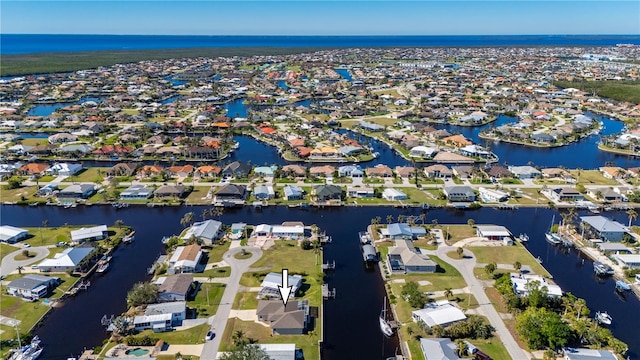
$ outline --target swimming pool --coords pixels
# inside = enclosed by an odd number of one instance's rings
[[[139,357],[148,354],[150,351],[146,349],[136,348],[135,349],[126,351],[125,354],[129,355],[133,355]]]

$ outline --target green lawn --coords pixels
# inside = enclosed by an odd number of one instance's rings
[[[8,317],[20,320],[21,322],[19,328],[20,333],[26,334],[29,330],[46,312],[50,307],[42,304],[42,301],[32,302],[23,301],[21,298],[9,295],[6,290],[6,286],[0,286],[0,309],[2,309],[2,315]],[[0,335],[0,340],[3,341],[14,338],[17,335],[14,329],[5,325],[0,326],[3,331]]]
[[[500,339],[496,336],[486,339],[482,339],[468,340],[470,342],[484,353],[488,355],[493,359],[511,359],[504,345]]]
[[[408,202],[415,204],[420,204],[428,202],[429,200],[433,200],[432,198],[419,189],[411,187],[405,187],[401,188],[397,188],[395,189],[404,192],[409,198]]]
[[[194,186],[193,190],[187,197],[185,201],[188,204],[202,204],[207,205],[211,204],[212,199],[206,199],[207,194],[210,189],[210,186]],[[200,219],[197,219],[201,221],[200,214],[194,214]],[[183,184],[187,184],[186,182]]]
[[[232,308],[242,310],[257,309],[258,301],[257,297],[259,292],[237,292]]]
[[[224,267],[218,267],[211,269],[206,270],[202,273],[198,276],[207,277],[211,276],[212,278],[229,277],[230,275],[230,268],[231,267],[228,266]]]
[[[84,170],[80,173],[76,175],[70,177],[65,181],[84,182],[95,182],[95,180],[100,179],[104,180],[104,174],[110,169],[107,167],[91,167],[93,168],[88,168]]]
[[[319,327],[321,322],[315,320],[316,328],[307,334],[303,335],[271,335],[271,330],[267,327],[251,322],[243,321],[236,318],[231,318],[227,323],[221,342],[221,351],[229,350],[233,345],[232,336],[236,331],[241,330],[244,332],[246,338],[251,338],[262,344],[271,343],[295,343],[297,348],[302,349],[305,359],[319,359],[318,346],[319,335],[321,332]]]
[[[231,243],[228,241],[226,241],[222,243],[215,244],[209,249],[208,250],[208,263],[214,263],[222,261],[222,260],[224,253],[228,251]]]
[[[568,170],[571,174],[580,184],[587,185],[620,185],[616,180],[612,179],[605,178],[600,171],[596,170],[579,170],[580,175],[578,177],[578,170]]]
[[[536,274],[543,276],[551,276],[538,261],[530,254],[526,248],[519,244],[515,244],[514,246],[507,246],[495,247],[491,246],[485,247],[467,247],[467,249],[473,252],[478,263],[486,263],[509,264],[511,265],[518,261],[523,265],[529,265]]]
[[[467,225],[438,225],[434,227],[440,229],[444,232],[443,233],[447,239],[447,243],[451,244],[455,246],[455,243],[461,240],[472,237],[476,237],[476,230],[474,227]]]
[[[24,187],[20,187],[15,189],[7,190],[3,185],[0,191],[0,201],[5,202],[14,202],[21,201],[23,197],[29,198],[35,194],[37,190],[36,186]]]
[[[33,236],[22,242],[35,246],[54,245],[60,242],[70,242],[70,231],[73,230],[80,229],[82,226],[62,226],[60,227],[48,227],[44,228],[40,227],[23,227]],[[108,229],[108,234],[110,238],[117,238],[126,235],[130,230],[127,226],[120,228],[110,226]],[[84,225],[88,227],[93,225]],[[104,241],[100,241],[97,243],[101,243]]]
[[[226,286],[225,284],[215,283],[202,283],[195,299],[187,302],[188,307],[198,309],[198,317],[207,317],[215,314],[219,305]]]
[[[160,333],[155,333],[151,330],[145,330],[139,333],[136,337],[142,337],[146,335],[151,337],[155,337],[165,341],[168,344],[200,344],[204,342],[205,335],[210,328],[209,324],[203,324],[195,327],[180,331],[176,331]]]
[[[10,253],[20,249],[21,248],[17,247],[3,243],[0,243],[0,261],[7,255]]]

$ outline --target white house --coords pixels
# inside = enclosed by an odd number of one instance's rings
[[[279,291],[279,287],[282,286],[282,274],[280,273],[272,272],[267,274],[261,284],[262,289],[260,291],[258,297],[261,298],[272,298],[270,297],[278,298],[281,296]],[[302,279],[303,279],[301,275],[288,275],[288,285],[292,286],[292,290],[289,297],[293,298],[302,285]]]
[[[175,251],[171,257],[169,261],[169,267],[174,269],[174,273],[191,273],[196,271],[196,269],[202,258],[203,254],[199,245],[193,244],[186,246],[181,246],[177,247]]]
[[[424,158],[429,157],[433,157],[433,155],[438,151],[434,148],[427,147],[425,146],[417,146],[412,148],[411,147],[409,154],[410,157],[422,157]]]
[[[542,173],[534,167],[526,165],[528,166],[509,166],[508,169],[510,171],[514,174],[514,176],[520,179],[532,179],[537,177],[541,177]]]
[[[154,332],[163,332],[168,331],[172,329],[172,314],[169,313],[165,314],[150,315],[136,316],[134,318],[134,327],[136,331],[140,331],[148,329],[153,329]]]
[[[72,248],[68,248],[57,254],[51,259],[46,259],[38,264],[38,269],[42,272],[61,272],[75,269],[83,259],[87,257],[94,249],[93,247],[76,247]]]
[[[595,236],[605,241],[622,241],[623,236],[628,230],[625,226],[614,220],[610,220],[602,216],[584,216],[580,218],[584,224],[588,224],[588,231],[593,232]]]
[[[257,344],[268,356],[270,360],[296,360],[296,345],[292,343],[288,344]]]
[[[8,225],[2,225],[0,228],[0,242],[5,242],[13,244],[29,236],[28,230],[23,229],[16,227]]]
[[[182,237],[183,240],[187,240],[194,236],[197,239],[201,240],[204,245],[211,245],[220,237],[221,233],[221,229],[222,223],[219,221],[209,219],[209,220],[194,223],[185,233]]]
[[[562,290],[559,286],[548,283],[545,278],[538,275],[527,275],[512,273],[511,276],[511,280],[515,294],[519,296],[527,296],[529,292],[529,288],[533,282],[537,282],[537,288],[540,289],[546,286],[547,290],[547,297],[558,298],[562,296]]]
[[[638,268],[640,268],[640,255],[636,254],[617,254],[615,256],[622,266],[626,266],[633,269]]]
[[[475,201],[476,197],[473,189],[469,186],[462,185],[458,186],[457,184],[453,186],[445,186],[443,190],[449,201],[456,202],[458,201],[469,202]]]
[[[30,274],[11,281],[7,286],[7,291],[10,295],[22,297],[29,299],[38,299],[47,296],[50,290],[59,284],[61,278],[55,277],[51,277],[33,274]]]
[[[504,226],[492,225],[476,225],[476,236],[484,238],[491,240],[503,240],[505,237],[509,239],[512,235],[508,229]]]
[[[166,314],[171,314],[171,325],[176,326],[181,325],[183,320],[186,318],[186,302],[180,301],[173,302],[168,302],[164,303],[152,304],[148,305],[145,311],[144,315],[149,316],[153,315]]]
[[[49,175],[72,176],[80,172],[83,168],[82,164],[62,163],[56,163],[44,171]]]
[[[255,227],[253,235],[258,236],[275,238],[284,239],[299,239],[304,237],[304,225],[274,225],[260,224]]]
[[[459,321],[465,320],[467,317],[461,310],[452,304],[445,300],[446,301],[436,301],[438,302],[428,304],[425,308],[418,310],[412,311],[412,317],[415,322],[422,322],[431,327],[438,325],[444,327]]]
[[[508,200],[510,196],[509,194],[501,190],[497,190],[489,189],[483,187],[479,187],[478,190],[480,199],[484,202],[500,202]]]
[[[70,232],[71,236],[71,241],[75,244],[79,244],[85,241],[97,240],[101,240],[106,238],[108,234],[106,225],[101,225],[88,228],[82,228],[77,230],[73,230]]]
[[[408,196],[403,192],[399,190],[395,189],[388,189],[390,188],[383,190],[382,197],[385,199],[391,201],[396,201],[407,200]]]
[[[374,189],[369,187],[354,187],[348,186],[346,192],[346,193],[348,197],[359,198],[370,198],[375,196]]]

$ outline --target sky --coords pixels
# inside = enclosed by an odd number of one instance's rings
[[[309,0],[289,1],[202,0],[198,1],[103,1],[89,0],[61,1],[1,0],[0,5],[0,32],[4,34],[120,34],[163,35],[506,35],[541,34],[640,34],[640,0],[606,1],[572,0],[566,1],[505,0],[499,1],[463,0],[366,1],[362,0],[314,1]]]

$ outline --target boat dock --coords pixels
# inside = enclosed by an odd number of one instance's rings
[[[155,262],[148,268],[147,269],[147,275],[153,275],[155,272],[156,268],[158,268],[162,266],[162,265],[165,261],[167,257],[167,255],[159,255]]]
[[[323,284],[322,287],[322,295],[324,300],[327,300],[331,298],[335,298],[336,294],[336,290],[335,288],[331,289],[330,290],[328,284]]]
[[[327,262],[322,264],[322,269],[325,273],[326,272],[330,270],[333,270],[337,267],[336,266],[335,260],[331,263]]]
[[[65,292],[65,295],[71,296],[75,296],[76,294],[82,290],[88,290],[89,286],[91,285],[90,281],[87,281],[81,280],[76,286],[72,287],[69,291]]]

